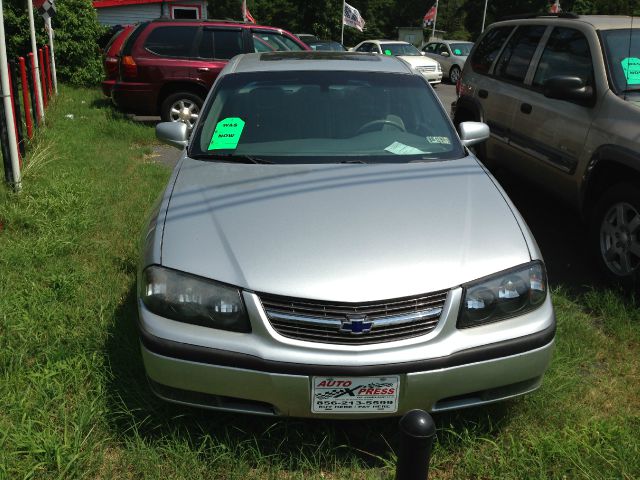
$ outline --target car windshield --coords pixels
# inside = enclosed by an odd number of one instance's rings
[[[261,163],[340,163],[344,162],[389,163],[452,159],[464,156],[464,151],[444,110],[427,84],[421,77],[408,74],[340,71],[288,71],[284,72],[260,72],[229,74],[222,78],[203,110],[203,114],[190,145],[189,154],[192,158],[219,160],[257,161]]]
[[[640,28],[636,29],[621,29],[602,31],[602,37],[606,56],[610,74],[610,82],[614,91],[618,94],[640,94]]]
[[[453,43],[449,45],[452,52],[454,56],[468,56],[470,52],[473,45],[472,43]]]
[[[421,52],[417,48],[411,44],[406,43],[383,43],[379,45],[381,46],[382,53],[389,55],[398,56],[420,56]]]

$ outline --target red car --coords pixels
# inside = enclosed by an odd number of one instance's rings
[[[111,96],[111,91],[117,79],[119,70],[119,58],[122,47],[135,25],[125,25],[123,28],[115,32],[105,47],[103,60],[105,73],[105,79],[102,83],[102,90],[105,96]]]
[[[195,20],[168,20],[162,19],[140,24],[129,35],[123,47],[119,61],[119,76],[111,95],[114,103],[122,110],[145,115],[160,115],[164,121],[181,121],[192,127],[197,119],[204,99],[219,73],[233,56],[241,53],[302,50],[309,50],[308,46],[293,35],[281,29],[240,22]]]

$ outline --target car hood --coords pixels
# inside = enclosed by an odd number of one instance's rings
[[[473,157],[458,160],[426,163],[396,164],[256,165],[204,162],[186,158],[180,167],[166,213],[161,250],[161,263],[166,266],[256,291],[303,298],[349,302],[389,299],[446,289],[531,260],[529,250],[513,213],[492,181]]]
[[[419,56],[397,56],[408,63],[413,67],[424,66],[431,66],[439,64],[437,61],[431,58],[421,55]]]

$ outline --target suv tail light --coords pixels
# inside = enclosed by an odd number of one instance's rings
[[[122,57],[120,64],[121,64],[121,74],[122,78],[133,78],[137,77],[137,66],[132,56],[129,55]]]
[[[107,56],[104,61],[104,64],[105,72],[108,77],[116,76],[118,72],[118,58],[116,57],[111,56]]]

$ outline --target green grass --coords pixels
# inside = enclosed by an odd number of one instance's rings
[[[154,142],[153,128],[131,122],[113,112],[96,91],[65,88],[48,112],[47,125],[34,140],[20,195],[0,186],[0,405],[0,479],[109,478],[333,479],[344,478],[367,479],[393,478],[397,419],[354,422],[273,419],[211,412],[166,404],[153,397],[146,384],[134,326],[135,312],[134,289],[139,235],[148,210],[168,179],[169,170],[149,160]],[[595,291],[575,297],[560,289],[553,292],[558,322],[557,352],[540,391],[510,402],[435,416],[438,428],[430,478],[525,479],[568,478],[640,479],[640,312],[634,302],[611,292]]]

